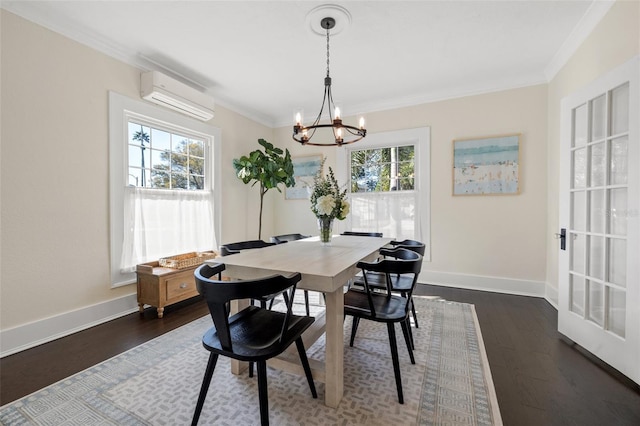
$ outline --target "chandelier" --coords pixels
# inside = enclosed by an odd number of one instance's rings
[[[324,95],[321,108],[314,122],[310,125],[305,126],[302,122],[303,121],[302,114],[298,112],[295,118],[295,124],[293,127],[293,139],[303,145],[324,146],[340,146],[357,142],[366,136],[366,130],[364,127],[364,117],[360,118],[358,127],[345,124],[342,121],[339,108],[335,106],[332,96],[331,88],[330,65],[330,56],[329,52],[330,44],[330,30],[335,27],[336,22],[334,18],[330,17],[326,17],[321,20],[321,27],[326,30],[327,55],[326,65],[326,76],[324,80]],[[332,137],[327,141],[323,141],[311,140],[319,129],[326,129],[332,132],[320,132],[319,136],[321,139],[324,135],[333,133]],[[328,113],[329,123],[321,124],[321,119],[326,106]]]

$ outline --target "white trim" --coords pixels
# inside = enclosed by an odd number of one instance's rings
[[[0,357],[4,357],[69,335],[132,313],[138,311],[136,293],[96,304],[22,325],[0,331]]]
[[[544,298],[557,310],[558,310],[558,289],[548,284],[550,283],[546,283],[545,290],[545,294]]]
[[[417,199],[417,210],[420,214],[417,225],[423,241],[426,247],[424,258],[425,262],[431,260],[431,184],[430,127],[421,127],[419,128],[407,129],[369,134],[366,138],[359,142],[355,146],[349,145],[338,148],[336,156],[336,176],[340,182],[348,182],[348,159],[347,152],[352,149],[365,149],[398,145],[407,143],[415,145],[415,159],[417,179],[416,183]]]
[[[556,53],[544,70],[545,77],[549,83],[569,60],[608,12],[616,0],[600,0],[593,1],[586,12]]]
[[[135,273],[122,273],[118,265],[122,255],[122,247],[124,231],[124,194],[127,159],[126,142],[127,138],[125,121],[132,113],[151,118],[155,121],[168,123],[173,127],[181,127],[192,133],[197,131],[212,141],[209,151],[213,160],[206,167],[209,174],[212,167],[213,173],[211,187],[213,192],[214,216],[216,222],[214,226],[216,238],[220,238],[221,232],[221,141],[221,129],[163,108],[157,107],[147,102],[131,99],[117,93],[109,91],[109,123],[110,213],[110,261],[111,284],[112,288],[130,284],[136,281]]]
[[[426,271],[423,269],[419,277],[419,282],[422,283],[440,286],[484,291],[515,295],[539,297],[543,298],[545,295],[545,282],[541,281],[525,280],[512,278],[496,277],[435,271]]]

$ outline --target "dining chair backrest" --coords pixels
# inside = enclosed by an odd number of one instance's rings
[[[379,237],[383,237],[383,233],[381,232],[361,232],[349,231],[345,231],[340,235],[354,236],[358,236]]]
[[[253,280],[223,281],[219,279],[211,279],[216,275],[220,278],[220,274],[225,268],[225,264],[217,264],[213,265],[203,264],[195,270],[194,274],[198,291],[204,298],[207,304],[217,332],[223,350],[233,352],[232,336],[229,329],[229,302],[233,300],[250,299],[256,299],[290,290],[289,300],[293,301],[296,285],[301,279],[301,273],[296,273],[287,277],[280,275],[274,275],[267,277]],[[288,321],[291,314],[291,305],[289,302],[281,330],[280,341],[289,327]]]
[[[386,249],[382,248],[379,253],[385,257],[373,262],[360,261],[356,266],[363,270],[363,279],[364,289],[368,294],[374,290],[368,286],[368,273],[374,272],[384,274],[387,288],[387,296],[391,298],[392,288],[392,284],[391,275],[401,275],[408,274],[411,278],[411,286],[406,292],[408,300],[410,299],[417,282],[422,266],[422,255],[413,251],[402,248]],[[370,310],[375,315],[375,307],[370,297]],[[408,313],[409,303],[406,307]]]
[[[295,233],[291,234],[285,234],[276,236],[272,236],[270,240],[271,242],[272,243],[279,244],[302,239],[307,238],[311,237],[310,236],[301,234],[299,233]]]
[[[425,252],[426,247],[424,243],[414,240],[406,239],[402,241],[391,241],[390,244],[395,247],[404,248],[416,252],[423,256]]]
[[[249,241],[244,241],[224,244],[220,246],[220,252],[221,256],[225,256],[239,253],[242,250],[255,249],[262,248],[275,245],[275,243],[270,242],[266,242],[262,240],[247,240]]]

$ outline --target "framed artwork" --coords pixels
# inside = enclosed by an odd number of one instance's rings
[[[289,200],[302,199],[309,199],[310,196],[309,191],[313,184],[314,178],[319,170],[322,163],[322,155],[313,155],[315,156],[301,157],[293,157],[292,162],[294,166],[294,172],[295,186],[285,188],[285,199]]]
[[[453,195],[506,195],[519,193],[520,145],[520,133],[510,135],[460,140],[453,140]]]

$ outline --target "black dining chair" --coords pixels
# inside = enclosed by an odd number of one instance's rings
[[[242,250],[257,249],[275,245],[275,243],[270,242],[266,242],[262,240],[247,240],[249,241],[244,241],[224,244],[220,246],[220,255],[223,256],[240,253]]]
[[[262,240],[246,240],[248,241],[243,241],[225,244],[220,246],[220,253],[222,257],[239,253],[244,250],[258,249],[276,245],[276,242],[266,242]],[[255,299],[251,299],[252,305],[256,299],[262,308],[266,308],[269,302],[269,309],[271,309],[273,305],[275,297],[272,295],[268,295]],[[249,377],[253,377],[254,367],[253,363],[249,362]],[[286,292],[282,294],[286,305],[288,304]]]
[[[222,281],[219,276],[225,268],[224,264],[209,265],[205,264],[196,269],[194,273],[198,291],[204,298],[208,306],[214,325],[203,335],[202,344],[210,353],[191,425],[197,425],[212,378],[219,355],[242,361],[248,361],[257,363],[260,420],[262,425],[269,425],[267,376],[266,361],[284,352],[291,344],[295,343],[313,398],[318,398],[301,335],[314,321],[313,317],[293,315],[291,306],[297,284],[301,278],[301,273],[296,273],[290,276],[275,275],[255,280],[229,281]],[[289,292],[286,312],[278,312],[252,305],[229,317],[229,303],[234,300],[256,298],[284,292]]]
[[[276,236],[272,236],[270,239],[271,243],[280,244],[298,240],[311,237],[310,236],[297,233],[291,234],[285,234]],[[306,312],[307,316],[311,316],[310,315],[309,295],[307,290],[303,290],[305,305]]]
[[[424,243],[414,240],[406,239],[402,241],[392,241],[389,243],[391,247],[404,248],[416,252],[422,256],[424,256],[426,247]],[[401,294],[401,296],[406,297],[408,289],[411,287],[411,280],[405,276],[398,275],[391,277],[392,289],[393,291]],[[384,274],[370,274],[369,279],[369,286],[378,289],[386,289],[386,284]],[[411,309],[414,322],[416,328],[419,328],[418,320],[413,299],[411,299]],[[363,286],[362,278],[354,280],[354,285]]]
[[[285,234],[271,237],[270,240],[272,243],[279,244],[302,239],[308,238],[311,236],[297,233],[292,233],[294,234]]]
[[[361,232],[349,231],[345,231],[341,233],[341,235],[352,236],[359,236],[378,237],[383,237],[383,233],[381,232]]]
[[[409,355],[411,363],[415,364],[410,334],[409,317],[409,301],[415,288],[422,264],[422,256],[415,252],[403,248],[387,249],[382,248],[379,253],[386,257],[373,262],[360,262],[356,265],[363,270],[363,289],[352,287],[344,295],[344,316],[353,316],[353,322],[350,346],[353,346],[356,330],[360,319],[364,319],[387,324],[392,359],[399,403],[404,404],[402,385],[395,331],[395,323],[400,323]],[[391,283],[391,276],[399,274],[407,277],[413,283],[407,292],[408,298],[392,294]],[[376,274],[385,274],[387,288],[385,292],[376,291],[368,285],[368,280],[371,273]]]

